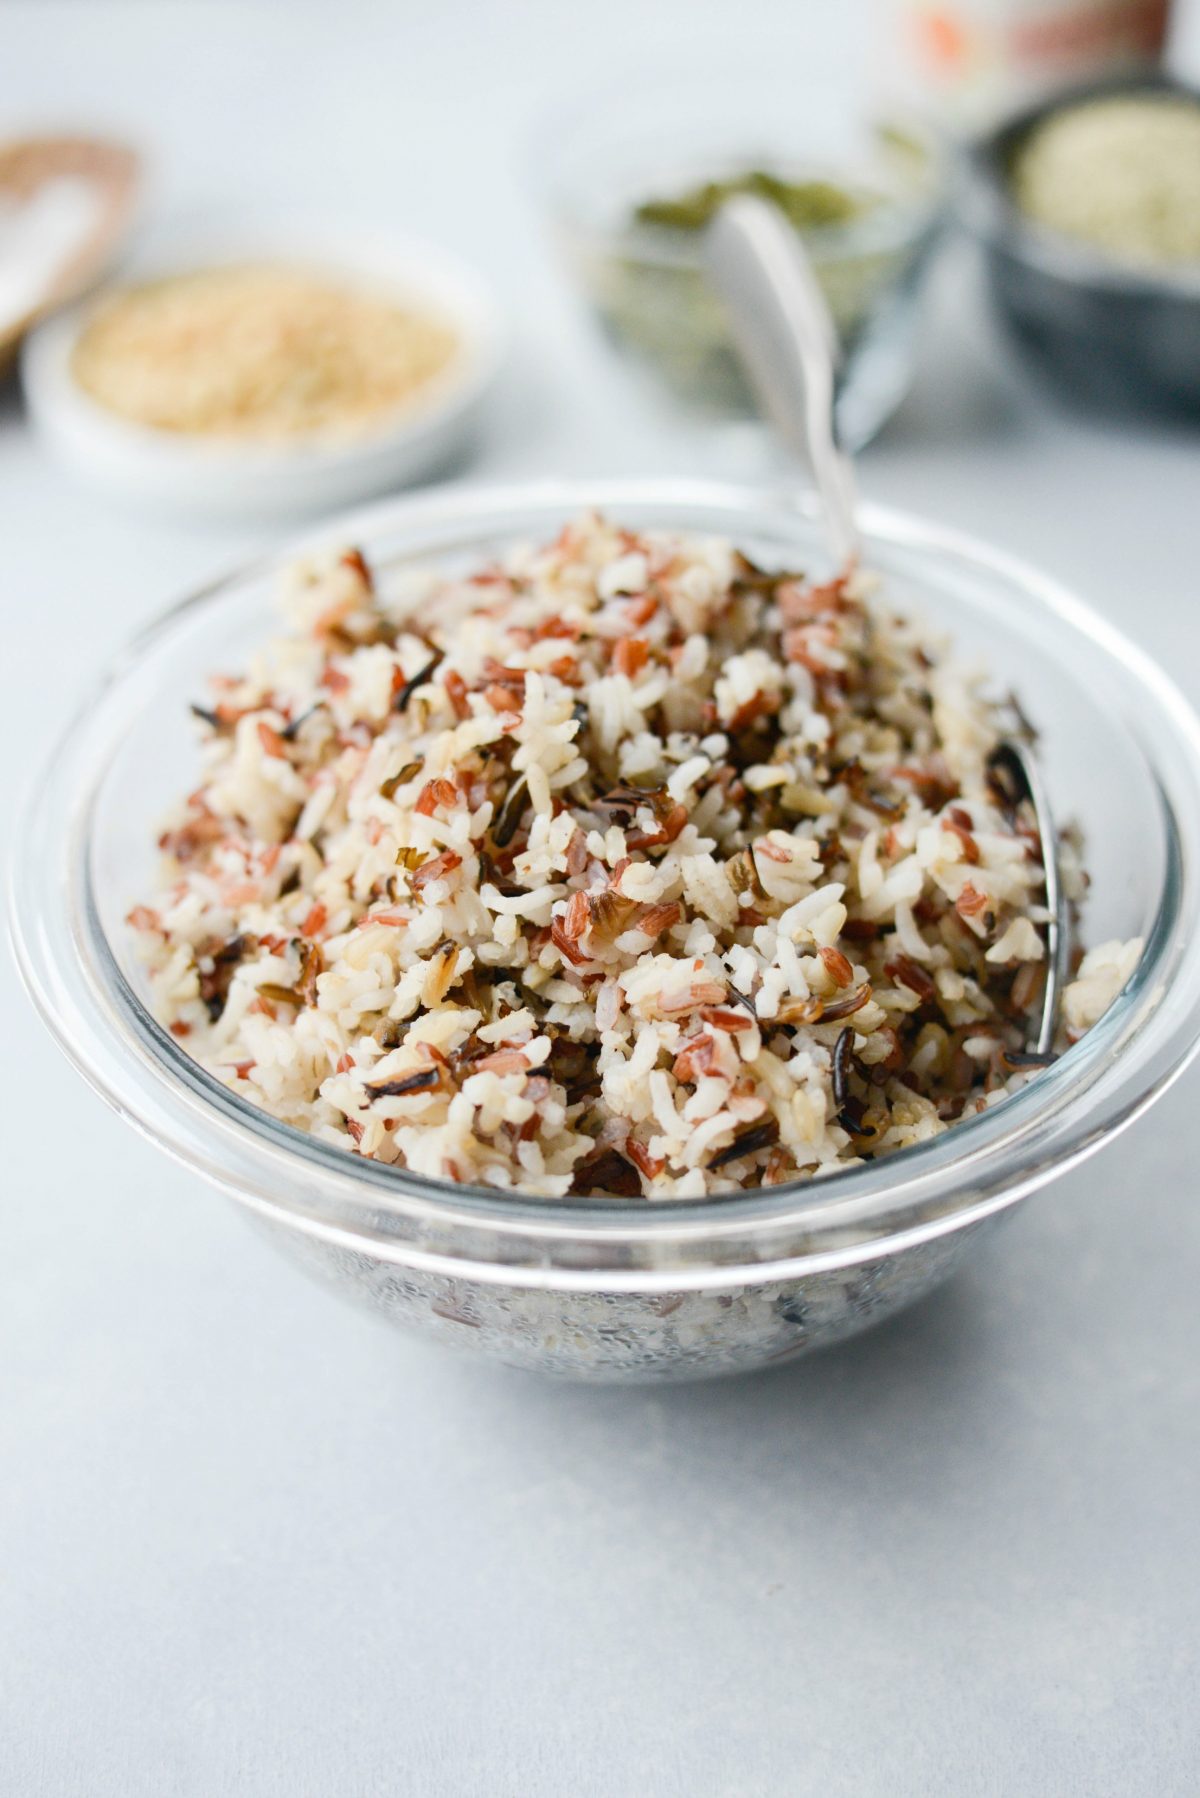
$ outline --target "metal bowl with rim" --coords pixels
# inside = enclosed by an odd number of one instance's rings
[[[1009,120],[972,147],[965,160],[961,192],[963,216],[983,247],[992,302],[1005,330],[1037,375],[1047,377],[1069,397],[1109,412],[1200,419],[1200,264],[1150,266],[1124,261],[1025,217],[1013,198],[1010,173],[1014,155],[1040,122],[1077,104],[1094,99],[1152,94],[1180,95],[1200,106],[1200,92],[1169,76],[1151,73],[1094,83],[1052,96]]]
[[[1019,1093],[921,1146],[822,1179],[680,1203],[604,1199],[536,1200],[429,1180],[316,1141],[247,1104],[193,1061],[148,1011],[124,913],[152,875],[156,819],[196,769],[186,706],[204,672],[236,665],[270,633],[279,560],[232,575],[165,612],[116,658],[59,743],[24,813],[12,866],[10,910],[17,957],[33,1000],[70,1059],[104,1098],[169,1154],[235,1198],[292,1258],[363,1305],[401,1324],[511,1364],[587,1379],[685,1378],[762,1366],[860,1330],[931,1289],[1000,1215],[1104,1144],[1166,1087],[1194,1052],[1200,1027],[1200,722],[1167,677],[1134,645],[1051,579],[958,533],[871,506],[862,513],[867,559],[885,580],[889,602],[952,632],[962,652],[987,666],[1001,689],[1014,685],[1041,732],[1040,755],[1056,816],[1081,823],[1093,882],[1082,925],[1087,940],[1144,937],[1141,965],[1099,1025]],[[376,508],[323,528],[320,542],[358,543],[379,570],[414,563],[472,566],[510,540],[553,536],[566,518],[596,507],[633,528],[669,527],[727,535],[760,560],[811,566],[822,559],[819,519],[791,497],[703,483],[626,482],[439,492]]]

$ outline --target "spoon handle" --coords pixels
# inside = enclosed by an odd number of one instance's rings
[[[830,553],[839,569],[857,560],[859,541],[856,519],[857,493],[852,465],[837,445],[834,433],[834,371],[839,346],[825,299],[799,236],[770,204],[752,196],[738,196],[723,204],[706,233],[705,250],[709,273],[728,310],[735,347],[756,395],[786,446],[809,463],[818,489]]]
[[[828,548],[838,570],[856,564],[859,556],[856,483],[851,462],[839,449],[834,432],[834,371],[838,352],[836,335],[825,300],[800,237],[771,205],[753,196],[738,196],[723,204],[706,233],[705,250],[710,277],[728,309],[731,332],[743,367],[764,411],[789,449],[809,462],[817,487]],[[1034,1047],[1041,1056],[1052,1051],[1069,946],[1069,919],[1061,884],[1056,834],[1046,791],[1035,758],[1025,744],[1006,740],[996,751],[1037,816],[1047,892],[1046,976]]]

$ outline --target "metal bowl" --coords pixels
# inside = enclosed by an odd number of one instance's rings
[[[1012,197],[1010,174],[1015,153],[1034,127],[1053,114],[1086,99],[1153,93],[1179,94],[1200,104],[1200,93],[1169,76],[1149,74],[1095,83],[1058,93],[1008,120],[967,152],[962,204],[964,218],[983,246],[993,304],[1009,335],[1037,374],[1048,378],[1068,396],[1112,413],[1200,419],[1200,265],[1153,268],[1117,260],[1077,239],[1050,230],[1024,216]]]

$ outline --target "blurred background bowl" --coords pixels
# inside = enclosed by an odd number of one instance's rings
[[[179,516],[246,518],[319,512],[442,472],[473,440],[501,366],[504,335],[499,311],[486,285],[469,266],[430,243],[376,228],[279,212],[250,213],[192,219],[155,235],[123,268],[121,285],[242,263],[274,263],[349,282],[356,290],[376,293],[437,317],[454,331],[458,345],[445,367],[422,383],[405,403],[360,434],[341,440],[316,436],[282,443],[199,437],[137,423],[110,410],[86,393],[72,373],[72,354],[88,321],[114,290],[108,288],[48,320],[27,339],[22,353],[22,379],[34,423],[60,459],[94,484],[149,509]]]
[[[537,144],[537,168],[560,254],[612,343],[647,367],[674,397],[709,417],[748,416],[755,411],[732,348],[721,303],[710,289],[702,266],[702,232],[638,219],[638,207],[757,170],[794,183],[827,182],[862,205],[854,216],[804,229],[804,238],[837,325],[842,351],[837,410],[839,433],[847,448],[858,449],[874,435],[901,399],[910,381],[919,286],[938,233],[945,192],[946,160],[936,135],[906,120],[868,119],[792,83],[764,77],[759,71],[656,83],[593,96],[545,124]]]
[[[1039,378],[1045,376],[1067,395],[1110,412],[1200,418],[1200,264],[1150,265],[1125,261],[1027,217],[1015,201],[1012,184],[1014,158],[1037,126],[1068,107],[1092,99],[1158,94],[1179,95],[1200,104],[1197,90],[1165,74],[1150,73],[1073,87],[1022,111],[973,145],[966,159],[962,212],[982,244],[993,305],[1005,330]]]

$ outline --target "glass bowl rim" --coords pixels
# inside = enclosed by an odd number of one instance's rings
[[[565,164],[614,101],[628,102],[630,83],[610,78],[554,103],[544,111],[528,135],[526,163],[534,188],[558,229],[647,266],[701,273],[704,267],[702,233],[687,235],[635,222],[603,226],[580,209]],[[928,180],[905,193],[887,193],[878,207],[841,222],[812,227],[803,234],[810,253],[818,263],[906,249],[913,253],[935,233],[948,212],[956,154],[945,136],[905,106],[890,104],[862,111],[861,127],[872,135],[890,126],[912,136],[928,165]],[[648,71],[631,88],[635,98],[653,95],[655,87]],[[615,124],[608,141],[615,146],[630,138]],[[721,78],[705,64],[704,79],[715,87]]]
[[[46,928],[28,874],[47,850],[39,835],[41,798],[120,697],[122,683],[198,612],[317,546],[393,533],[391,560],[413,559],[412,536],[442,529],[441,553],[591,506],[614,512],[622,506],[716,514],[705,528],[752,532],[755,520],[815,524],[813,499],[706,481],[551,481],[421,493],[326,521],[299,542],[207,584],[146,624],[96,682],[57,743],[23,810],[10,869],[10,925],[22,978],[51,1031],[89,1083],[160,1146],[245,1202],[300,1228],[414,1266],[471,1267],[480,1278],[584,1287],[727,1284],[731,1264],[707,1255],[718,1241],[761,1282],[788,1266],[838,1266],[895,1245],[943,1234],[1010,1204],[1092,1151],[1146,1107],[1187,1064],[1200,1036],[1200,944],[1180,933],[1185,898],[1196,909],[1195,871],[1181,862],[1178,829],[1159,781],[1170,860],[1154,926],[1138,969],[1105,1017],[1065,1056],[1001,1105],[893,1158],[771,1188],[735,1189],[696,1200],[539,1199],[513,1191],[455,1186],[356,1157],[281,1123],[237,1096],[187,1056],[130,990],[100,926],[90,885],[91,814],[109,762],[94,767],[83,795],[72,790],[66,855],[75,909]],[[1118,631],[1049,577],[959,532],[887,508],[863,507],[864,534],[892,549],[955,559],[1019,587],[1065,626],[1090,636],[1134,687],[1148,688],[1189,751],[1189,772],[1200,770],[1200,721],[1162,669]],[[51,988],[64,965],[88,981],[113,1041],[79,1041]],[[1186,964],[1185,1019],[1172,1024],[1148,990],[1168,951]],[[278,1196],[289,1170],[319,1189],[316,1208]],[[413,1244],[430,1231],[457,1239]],[[95,964],[98,944],[110,965]]]

